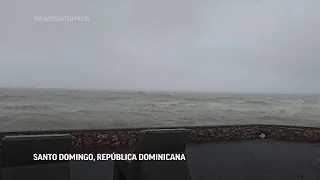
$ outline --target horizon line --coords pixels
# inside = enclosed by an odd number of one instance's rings
[[[226,94],[264,94],[293,95],[320,95],[320,93],[308,92],[310,93],[302,92],[258,92],[238,91],[239,92],[233,91],[212,91],[182,90],[158,90],[150,89],[126,88],[128,89],[122,88],[75,88],[55,87],[12,87],[0,86],[0,89],[21,89],[19,90],[28,89],[33,90],[37,89],[50,90],[64,90],[69,91],[67,90],[84,91],[103,91],[124,92],[151,92],[172,93],[205,93]]]

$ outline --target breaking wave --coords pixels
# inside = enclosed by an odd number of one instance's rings
[[[1,107],[2,109],[11,110],[47,110],[52,108],[51,106],[47,105],[43,104],[45,105],[38,104],[40,105],[15,105],[9,106],[11,105],[6,105]]]
[[[265,101],[261,101],[247,100],[249,101],[245,101],[238,103],[241,104],[245,104],[260,105],[271,105],[273,104]]]
[[[219,97],[203,98],[190,97],[184,98],[184,100],[189,101],[193,101],[208,102],[219,102],[225,100],[242,100],[245,98],[241,97],[237,97],[225,96],[221,96]]]
[[[92,113],[92,111],[88,110],[80,109],[82,110],[77,110],[74,112],[79,113],[84,115],[88,115]]]
[[[0,95],[0,100],[4,100],[19,99],[23,99],[32,98],[30,96],[26,95]]]

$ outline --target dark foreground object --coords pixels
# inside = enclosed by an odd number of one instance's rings
[[[113,168],[113,180],[178,180],[191,180],[190,174],[187,161],[114,161]],[[133,153],[139,156],[139,154],[168,154],[173,153],[179,154],[184,154],[190,133],[190,130],[184,129],[162,129],[160,130],[144,130],[139,133],[138,138],[137,145]]]
[[[35,161],[33,155],[35,154],[70,153],[72,142],[71,136],[66,134],[60,134],[58,135],[40,135],[18,136],[7,136],[3,138],[2,143],[3,141],[2,149],[0,165],[0,180],[57,180],[55,179],[64,180],[70,180],[70,172],[69,161]]]
[[[279,141],[273,140],[262,139],[256,140],[237,142],[212,143],[188,146],[186,152],[191,176],[193,180],[279,180],[320,180],[320,149],[318,144]],[[113,161],[97,161],[95,162],[85,161],[70,162],[70,174],[71,180],[112,180],[113,166]],[[7,169],[6,173],[18,176],[22,171],[18,171],[11,169]],[[56,174],[48,173],[50,178],[54,180]],[[27,180],[27,177],[22,176],[21,180]],[[46,169],[46,165],[38,165],[42,167]],[[24,172],[29,172],[26,168]],[[9,176],[3,176],[7,178]]]
[[[305,143],[299,143],[271,140],[262,139],[256,140],[237,142],[212,143],[199,145],[194,145],[187,147],[186,152],[190,171],[193,180],[320,180],[320,146],[315,144]],[[71,180],[112,180],[113,165],[112,161],[89,162],[81,161],[76,162],[71,162]]]

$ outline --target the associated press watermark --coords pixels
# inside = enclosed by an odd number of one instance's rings
[[[39,22],[88,22],[90,21],[90,17],[88,16],[34,16],[34,21]]]

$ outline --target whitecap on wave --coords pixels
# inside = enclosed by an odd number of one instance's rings
[[[53,108],[49,105],[43,104],[38,104],[34,105],[28,104],[30,105],[7,105],[1,106],[2,109],[11,110],[45,110]]]

